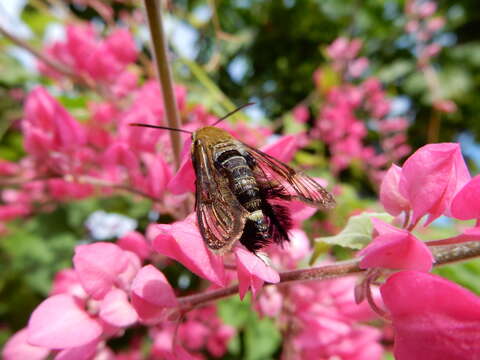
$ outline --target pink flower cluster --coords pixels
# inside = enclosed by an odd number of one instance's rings
[[[406,10],[407,22],[404,29],[415,38],[416,48],[415,50],[417,54],[419,65],[422,66],[426,65],[432,57],[436,56],[441,50],[441,45],[432,38],[445,26],[445,20],[442,16],[434,15],[437,9],[437,5],[434,1],[426,0],[412,0],[407,2]]]
[[[470,359],[472,354],[479,351],[478,338],[475,334],[480,330],[480,319],[478,311],[480,299],[468,291],[444,279],[428,274],[433,264],[433,258],[429,248],[411,233],[421,219],[428,215],[424,227],[443,215],[463,220],[480,218],[480,210],[474,196],[480,191],[478,177],[471,179],[458,144],[447,143],[425,145],[410,156],[401,168],[395,165],[390,168],[381,185],[380,199],[386,210],[397,218],[403,225],[403,230],[378,220],[374,220],[374,241],[357,254],[361,257],[360,267],[367,269],[393,269],[402,271],[390,276],[381,287],[382,298],[393,324],[395,341],[394,350],[396,359],[428,358],[433,359]],[[449,244],[480,240],[480,230],[477,225],[454,237],[435,241],[430,243],[436,245]]]
[[[410,34],[413,38],[415,43],[415,54],[417,58],[418,67],[425,71],[425,76],[432,78],[436,76],[433,70],[428,69],[431,65],[432,59],[438,55],[442,49],[442,45],[434,37],[441,31],[445,24],[445,18],[439,15],[436,15],[437,5],[434,1],[428,0],[409,0],[405,8],[407,20],[405,27],[406,32]],[[451,113],[457,111],[457,106],[452,100],[439,98],[436,96],[437,90],[434,85],[437,80],[429,80],[427,83],[433,96],[433,106],[437,111],[445,113]]]
[[[125,69],[128,65],[135,62],[137,57],[137,51],[132,36],[128,30],[121,28],[114,29],[106,38],[99,37],[92,25],[67,25],[65,41],[56,41],[45,49],[46,53],[80,77],[84,77],[89,81],[107,83],[113,89],[113,93],[118,96],[136,84],[137,80],[135,73]],[[41,72],[48,76],[59,80],[63,76],[46,64],[40,63],[39,67]]]
[[[387,97],[378,79],[374,77],[370,77],[355,85],[352,81],[360,76],[368,66],[368,62],[364,57],[356,58],[361,48],[361,41],[357,39],[351,40],[344,38],[338,38],[327,49],[327,53],[332,60],[334,69],[341,74],[345,74],[347,81],[328,89],[325,95],[325,100],[317,117],[312,136],[325,142],[328,146],[331,153],[332,170],[336,173],[345,169],[355,163],[366,170],[374,183],[378,183],[384,175],[384,170],[392,163],[398,161],[410,153],[410,148],[406,143],[406,133],[408,126],[408,120],[402,117],[389,117],[390,107],[390,101]],[[378,154],[374,146],[365,144],[369,128],[375,130],[380,138],[378,146],[383,150]],[[315,75],[316,84],[321,88],[324,80],[323,69],[318,69]]]
[[[21,124],[27,156],[17,164],[2,160],[0,164],[0,182],[3,186],[0,195],[0,231],[5,231],[4,222],[36,212],[49,210],[55,202],[73,200],[101,194],[109,195],[116,190],[127,190],[156,201],[157,210],[164,210],[177,217],[178,204],[184,198],[171,195],[180,192],[174,183],[169,186],[174,169],[168,131],[149,131],[129,126],[132,122],[160,125],[165,125],[165,113],[159,86],[156,81],[148,80],[140,86],[135,76],[128,82],[121,82],[131,73],[127,65],[132,66],[137,54],[131,35],[123,29],[116,30],[104,39],[100,39],[90,26],[67,26],[67,36],[65,42],[55,42],[47,49],[61,62],[82,76],[87,76],[101,89],[115,89],[102,102],[89,102],[86,120],[78,121],[44,87],[36,87],[28,94],[25,104],[25,114]],[[188,129],[193,130],[212,123],[216,118],[199,105],[188,107],[186,101],[186,89],[176,85],[175,93],[180,112]],[[234,128],[221,124],[239,138],[246,140],[255,147],[265,142],[271,131],[265,128],[253,129],[241,123]],[[105,70],[112,78],[104,77],[99,66]],[[103,65],[102,61],[110,62]]]
[[[177,317],[179,303],[173,289],[161,271],[151,265],[141,265],[141,255],[151,248],[149,244],[139,233],[132,233],[119,240],[119,244],[128,245],[129,250],[125,250],[117,245],[105,242],[78,246],[73,259],[74,269],[63,270],[56,276],[50,297],[41,303],[32,314],[27,328],[22,330],[9,340],[3,352],[4,359],[43,359],[50,353],[55,355],[55,359],[88,359],[103,354],[109,358],[115,358],[113,353],[105,343],[109,338],[121,336],[125,329],[139,323],[149,326],[154,345],[152,351],[155,359],[176,358],[174,354],[176,350],[172,341],[178,325],[179,336],[175,343],[184,346],[184,353],[195,352],[205,348],[214,356],[221,356],[226,350],[226,343],[234,334],[233,329],[221,323],[216,316],[215,306],[191,311],[180,325],[171,321]]]
[[[255,306],[261,315],[273,317],[280,328],[287,329],[284,335],[283,356],[289,359],[312,359],[337,357],[346,360],[370,360],[381,359],[384,351],[380,343],[382,335],[380,330],[366,324],[367,322],[375,319],[376,315],[365,302],[359,305],[355,303],[353,292],[356,281],[354,277],[345,278],[320,282],[308,282],[282,287],[270,287],[263,290],[255,301]],[[310,245],[305,233],[299,231],[292,238],[292,243],[285,249],[270,249],[269,253],[275,266],[279,268],[291,267],[295,263],[297,267],[302,260],[311,253]]]

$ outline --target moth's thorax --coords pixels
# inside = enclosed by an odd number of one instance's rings
[[[226,142],[228,141],[232,141],[236,142],[235,138],[225,130],[215,127],[210,126],[206,126],[194,132],[193,137],[194,142],[198,141],[200,143],[208,147],[210,147],[218,143]]]

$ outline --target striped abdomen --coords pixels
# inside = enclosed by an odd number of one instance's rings
[[[216,159],[216,163],[226,171],[233,192],[242,206],[250,212],[249,220],[253,221],[258,231],[264,238],[268,238],[268,225],[265,217],[262,211],[262,199],[260,198],[258,185],[246,160],[237,150],[232,149],[223,151]]]

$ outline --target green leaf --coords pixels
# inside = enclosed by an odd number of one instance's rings
[[[281,342],[281,335],[279,331],[272,320],[267,318],[261,320],[257,319],[248,322],[245,331],[245,359],[250,360],[258,360],[273,359],[273,356],[277,350]]]
[[[259,319],[258,314],[253,310],[248,295],[243,301],[236,297],[223,300],[218,303],[218,314],[224,323],[233,326],[240,332],[243,328],[244,353],[242,359],[251,360],[258,360],[273,359],[273,356],[278,349],[281,341],[281,336],[273,320],[267,318]],[[233,339],[229,346],[230,353],[238,355],[241,351],[241,336]]]
[[[245,327],[244,326],[252,316],[251,305],[247,298],[243,301],[238,298],[240,297],[233,297],[220,301],[218,304],[218,313],[220,317],[225,324],[233,326],[237,328]]]
[[[350,217],[344,229],[338,234],[333,236],[316,238],[314,242],[321,242],[356,249],[360,249],[366,246],[371,240],[373,225],[370,218],[377,218],[386,222],[390,222],[393,218],[392,216],[386,213],[362,213],[362,214]]]

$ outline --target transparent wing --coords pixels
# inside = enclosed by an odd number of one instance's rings
[[[274,196],[287,200],[298,200],[322,209],[327,209],[335,206],[335,201],[333,196],[324,188],[313,179],[307,175],[298,173],[287,165],[282,162],[259,150],[253,148],[245,144],[249,154],[255,161],[256,165],[253,170],[255,177],[259,183],[267,187],[275,188]]]
[[[192,158],[196,174],[196,210],[199,228],[202,235],[208,247],[214,251],[222,254],[228,251],[236,240],[240,238],[242,234],[248,213],[240,204],[230,189],[228,181],[216,168],[213,163],[212,157],[202,145],[195,146]]]

